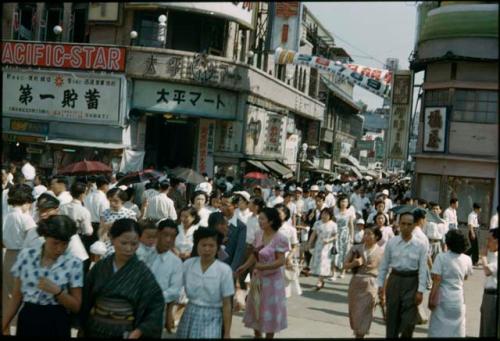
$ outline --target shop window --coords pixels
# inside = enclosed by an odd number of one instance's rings
[[[418,189],[418,197],[424,198],[428,201],[439,202],[439,191],[440,187],[441,175],[437,175],[419,174]]]
[[[477,123],[498,124],[498,95],[497,91],[483,90],[474,90],[456,89],[454,97],[452,121],[455,121]]]
[[[457,211],[457,218],[460,223],[466,224],[469,213],[471,213],[473,209],[473,203],[478,203],[482,208],[479,218],[480,225],[488,226],[490,217],[493,197],[494,179],[469,178],[448,176],[447,186],[446,201],[447,204],[451,198],[458,198],[459,202],[459,208]],[[433,187],[425,187],[429,189]]]
[[[137,40],[135,44],[139,46],[150,47],[161,47],[161,44],[158,40],[158,17],[166,11],[136,11],[134,14],[134,23],[133,25],[134,29],[138,34]],[[168,29],[167,31],[167,38],[168,36]]]
[[[425,91],[424,100],[425,105],[426,107],[431,106],[447,106],[450,104],[449,95],[449,89],[440,89],[438,90],[429,90]]]
[[[60,41],[62,35],[56,35],[53,30],[54,26],[58,25],[63,26],[63,8],[62,4],[47,4],[45,10],[40,26],[40,41]]]
[[[18,7],[14,14],[13,22],[14,30],[13,38],[16,40],[35,40],[34,33],[35,35],[36,11],[36,3],[28,3],[22,4],[21,2]]]

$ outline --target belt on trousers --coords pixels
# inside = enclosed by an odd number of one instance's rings
[[[485,289],[484,292],[484,294],[495,295],[497,295],[498,291],[497,289]]]
[[[391,274],[393,274],[397,276],[404,277],[414,277],[418,276],[419,273],[418,270],[405,271],[401,271],[393,269],[392,268]]]
[[[433,243],[440,242],[442,241],[439,239],[429,239],[429,241]]]

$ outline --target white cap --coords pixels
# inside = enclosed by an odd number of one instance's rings
[[[246,191],[238,191],[234,192],[234,194],[242,196],[247,202],[250,202],[251,195]]]
[[[383,195],[389,196],[389,191],[386,189],[385,188],[382,192]]]
[[[365,224],[365,223],[364,219],[360,218],[356,220],[356,224]]]
[[[302,194],[303,190],[301,187],[298,187],[294,190],[297,192],[301,192]]]
[[[100,256],[104,256],[106,252],[106,246],[104,242],[100,241],[95,241],[90,247],[90,252],[93,254]]]
[[[202,191],[206,193],[208,195],[210,195],[212,191],[212,186],[210,183],[206,182],[202,182],[196,186],[195,191]]]
[[[331,192],[332,192],[333,188],[333,186],[329,184],[325,185],[325,187],[326,191]]]
[[[123,185],[119,185],[121,186],[117,187],[123,191],[127,191],[128,187],[128,186]]]
[[[313,185],[310,187],[310,191],[319,191],[319,186],[317,185]]]

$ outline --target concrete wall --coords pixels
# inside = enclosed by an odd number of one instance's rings
[[[479,124],[459,122],[451,122],[449,133],[449,154],[462,154],[484,156],[498,158],[498,125],[492,124]]]
[[[458,176],[485,178],[496,178],[497,174],[497,161],[486,162],[482,162],[479,160],[455,159],[449,159],[451,158],[444,159],[440,158],[422,156],[417,158],[415,171],[417,173]]]

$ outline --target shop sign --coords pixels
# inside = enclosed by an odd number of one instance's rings
[[[39,43],[17,42],[12,41],[1,43],[2,49],[2,64],[30,66],[49,68],[79,69],[121,72],[125,72],[126,56],[126,49],[122,47],[114,47],[52,43]]]
[[[410,71],[397,71],[394,76],[394,84],[392,94],[392,100],[390,121],[390,125],[388,130],[388,134],[387,159],[406,160],[408,156],[408,142],[410,130],[411,97],[412,93],[412,81]]]
[[[385,150],[385,146],[382,140],[378,139],[376,140],[375,149],[375,156],[376,160],[383,160],[384,158]]]
[[[44,140],[44,138],[36,136],[31,136],[17,135],[7,134],[7,141],[11,142],[30,143],[42,143]]]
[[[217,123],[217,129],[219,133],[218,146],[217,151],[224,152],[240,152],[240,145],[241,129],[241,125],[236,122],[232,121],[228,121],[218,120]]]
[[[246,126],[245,145],[245,154],[254,155],[283,156],[283,153],[286,135],[286,117],[271,111],[249,104],[248,106]]]
[[[3,70],[2,108],[4,113],[18,116],[55,121],[76,122],[89,124],[119,125],[121,105],[121,91],[125,81],[123,76],[88,73],[40,71],[36,70],[17,71]]]
[[[10,122],[10,131],[26,132],[38,134],[43,135],[47,135],[48,133],[49,127],[48,123],[36,122],[23,120],[19,120],[11,119]]]
[[[299,42],[301,34],[301,30],[302,26],[301,22],[303,5],[299,1],[291,2],[280,1],[278,2],[273,2],[269,3],[270,16],[273,16],[270,44],[270,50],[274,50],[279,47],[297,51],[299,48]]]
[[[32,148],[28,147],[27,149],[26,147],[26,151],[27,153],[36,154],[41,154],[43,153],[43,149],[37,148]]]
[[[284,161],[295,173],[296,169],[296,166],[298,154],[299,144],[299,136],[296,134],[292,134],[286,139],[285,146],[285,157]]]
[[[424,124],[424,131],[423,152],[445,152],[446,140],[447,114],[447,107],[426,107],[424,113],[425,111]]]
[[[183,114],[193,116],[199,116],[223,119],[233,119],[236,117],[237,101],[237,94],[226,90],[180,84],[161,82],[136,80],[134,83],[133,104],[134,108],[153,112]]]
[[[215,120],[210,120],[200,119],[198,139],[198,173],[208,173],[213,171],[213,158],[210,154],[209,145],[213,145],[213,141],[210,140],[213,139],[213,133],[211,134],[211,130],[213,132],[215,125]]]
[[[340,150],[340,156],[342,157],[346,157],[350,154],[352,146],[350,143],[342,142],[341,141]]]

